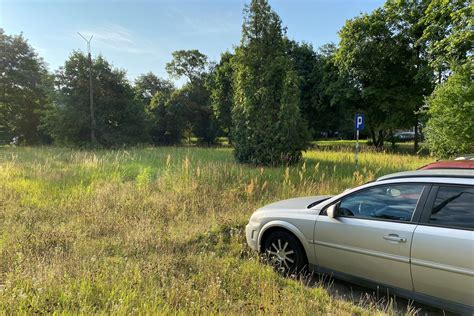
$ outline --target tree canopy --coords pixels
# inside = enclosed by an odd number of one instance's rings
[[[126,79],[124,72],[113,68],[102,56],[93,60],[93,85],[96,125],[96,136],[98,144],[107,147],[134,144],[146,141],[146,132],[144,108],[138,103],[134,102],[134,91]],[[46,113],[43,119],[43,128],[48,131],[55,141],[63,144],[83,146],[89,144],[90,117],[89,112],[89,91],[88,70],[89,64],[87,56],[79,52],[74,52],[56,74],[57,97],[54,103]]]
[[[47,94],[51,81],[44,63],[22,35],[14,36],[10,36],[5,34],[3,29],[0,29],[0,137],[12,140],[12,137],[18,137],[20,142],[31,144],[36,144],[46,141],[47,137],[38,129],[40,122],[41,111],[44,110],[47,104]]]

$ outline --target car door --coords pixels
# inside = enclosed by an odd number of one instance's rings
[[[440,185],[433,188],[420,221],[420,225],[415,229],[411,255],[411,267],[415,292],[433,296],[472,307],[474,307],[474,186]]]
[[[410,249],[412,238],[416,225],[416,215],[421,211],[428,192],[426,184],[406,183],[394,183],[377,185],[348,194],[337,201],[339,216],[332,218],[326,215],[323,210],[316,223],[314,236],[315,252],[318,266],[379,283],[413,291],[410,269]]]

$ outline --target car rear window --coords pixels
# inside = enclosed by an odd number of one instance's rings
[[[429,223],[432,224],[450,227],[457,227],[474,229],[474,188],[470,187],[440,187],[438,191],[436,199],[431,212]]]

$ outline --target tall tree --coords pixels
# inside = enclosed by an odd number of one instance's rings
[[[319,68],[320,61],[318,56],[311,45],[306,43],[301,44],[294,41],[288,40],[286,43],[288,54],[293,62],[294,68],[298,75],[300,88],[300,108],[302,117],[305,119],[314,137],[321,131],[321,122],[319,119],[318,102],[315,93],[319,86],[318,85],[322,75]]]
[[[312,132],[313,137],[317,138],[323,134],[329,136],[334,136],[336,132],[343,133],[347,136],[352,136],[352,123],[347,121],[353,119],[352,111],[359,105],[359,96],[356,89],[352,86],[347,75],[336,66],[334,60],[334,55],[336,51],[336,46],[332,44],[323,45],[317,53],[310,44],[302,43],[302,44],[292,41],[288,41],[289,54],[294,64],[300,79],[300,106],[301,112]]]
[[[426,11],[431,1],[423,0],[402,1],[387,1],[384,7],[387,16],[386,21],[392,31],[394,37],[396,37],[400,45],[404,45],[410,53],[405,62],[410,67],[411,79],[412,82],[409,100],[407,100],[407,104],[411,104],[414,114],[412,123],[415,131],[414,148],[414,153],[418,152],[419,130],[419,113],[425,102],[425,98],[430,95],[434,87],[434,73],[432,68],[429,64],[429,58],[427,42],[421,39],[427,27],[423,20]]]
[[[209,83],[211,94],[211,105],[215,115],[225,136],[229,137],[232,129],[232,119],[233,97],[233,78],[234,72],[232,62],[233,54],[226,52],[221,55],[221,60],[216,66],[211,75]]]
[[[391,12],[385,9],[378,9],[369,14],[365,14],[348,21],[340,32],[341,41],[336,57],[337,65],[349,74],[354,86],[360,91],[362,102],[360,110],[366,113],[368,125],[374,145],[378,148],[382,148],[386,138],[394,128],[409,128],[416,125],[417,120],[415,113],[423,104],[422,100],[430,91],[430,77],[426,75],[426,68],[419,64],[422,60],[412,38],[408,32],[397,24],[407,22],[392,18]]]
[[[299,80],[291,60],[286,51],[285,40],[285,31],[278,16],[271,8],[266,0],[252,0],[245,10],[241,44],[236,51],[235,61],[234,92],[234,104],[233,112],[235,155],[238,162],[268,165],[274,165],[284,163],[294,163],[301,158],[301,151],[307,147],[309,134],[305,123],[301,116],[299,108],[300,96]]]
[[[173,52],[173,60],[166,65],[166,69],[170,75],[176,78],[186,77],[188,81],[182,88],[175,92],[172,102],[179,102],[184,114],[185,121],[184,125],[190,128],[192,132],[198,139],[201,143],[210,144],[214,143],[218,129],[218,125],[211,107],[210,92],[208,88],[209,74],[207,71],[209,65],[207,56],[201,53],[197,50],[182,51]]]
[[[354,136],[353,126],[354,112],[361,108],[361,97],[360,92],[353,84],[347,72],[342,70],[337,64],[335,60],[335,55],[338,48],[333,44],[326,44],[321,47],[319,51],[319,61],[317,69],[319,74],[314,93],[317,113],[319,122],[320,130],[325,131],[327,135],[332,136],[331,133],[335,131],[340,132],[339,136],[350,137]]]
[[[40,143],[45,140],[45,135],[41,133],[38,128],[40,121],[41,112],[44,108],[47,102],[47,86],[50,81],[43,61],[39,58],[34,50],[22,36],[10,36],[5,34],[3,29],[0,29],[0,138],[8,141],[15,137],[19,137],[19,141],[30,144]]]
[[[109,147],[114,146],[131,145],[148,141],[145,125],[145,116],[143,106],[134,100],[134,92],[127,80],[123,71],[114,69],[102,56],[93,60],[93,80],[96,128],[96,139],[99,145]],[[89,129],[90,123],[88,89],[88,57],[79,52],[74,52],[65,63],[64,67],[59,70],[56,77],[58,90],[56,102],[49,110],[43,119],[43,126],[52,136],[57,143],[76,145],[90,145]]]

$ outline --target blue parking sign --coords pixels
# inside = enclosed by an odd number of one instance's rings
[[[355,117],[355,128],[358,132],[359,131],[364,129],[364,115],[362,114],[356,114]]]

